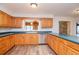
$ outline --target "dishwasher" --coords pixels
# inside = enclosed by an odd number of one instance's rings
[[[45,34],[40,34],[39,39],[39,44],[45,44],[46,43],[45,40]]]

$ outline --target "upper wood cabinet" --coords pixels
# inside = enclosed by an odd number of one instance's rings
[[[4,13],[2,11],[0,11],[0,27],[3,26],[4,23],[6,23],[4,22]],[[4,23],[3,23],[4,22]]]
[[[2,11],[0,11],[0,27],[4,28],[3,27],[5,28],[6,27],[12,27],[13,23],[13,17],[7,14]]]
[[[16,28],[21,28],[22,26],[22,19],[24,18],[20,18],[16,17],[14,19],[14,25],[12,25]]]
[[[42,28],[52,28],[53,26],[53,19],[51,18],[42,18],[41,22],[42,26]]]

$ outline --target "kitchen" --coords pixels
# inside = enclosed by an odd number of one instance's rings
[[[77,14],[79,10],[78,8],[79,4],[78,3],[74,3],[70,4],[69,3],[65,4],[66,3],[62,4],[62,3],[57,4],[59,3],[52,4],[54,3],[43,3],[39,4],[35,3],[18,3],[20,4],[16,3],[0,3],[0,55],[79,55],[79,37],[77,36],[76,29],[76,23],[78,23],[78,14]],[[72,13],[72,12],[75,14],[74,16]],[[63,11],[61,10],[62,8],[63,10]],[[71,11],[71,15],[70,13]],[[69,11],[66,11],[67,10]],[[67,12],[64,12],[65,11]]]

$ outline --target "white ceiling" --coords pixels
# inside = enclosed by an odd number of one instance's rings
[[[72,16],[72,13],[74,9],[79,8],[79,4],[77,3],[38,3],[38,7],[36,8],[32,8],[29,3],[0,3],[0,9],[7,12],[8,13],[14,16],[20,17],[24,16],[22,17],[28,16],[41,15],[52,16],[50,15],[54,16],[52,15],[57,16]]]

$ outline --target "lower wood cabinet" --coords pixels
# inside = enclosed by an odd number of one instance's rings
[[[7,36],[0,38],[0,54],[4,54],[5,53],[14,46],[14,44],[11,36]]]
[[[14,37],[15,45],[19,45],[26,44],[38,44],[39,42],[39,34],[15,34]]]
[[[47,34],[46,37],[46,41],[47,43],[51,48],[52,49],[59,55],[79,55],[79,48],[78,50],[79,46],[79,45],[75,43],[73,43],[71,42],[58,37],[50,34]]]

